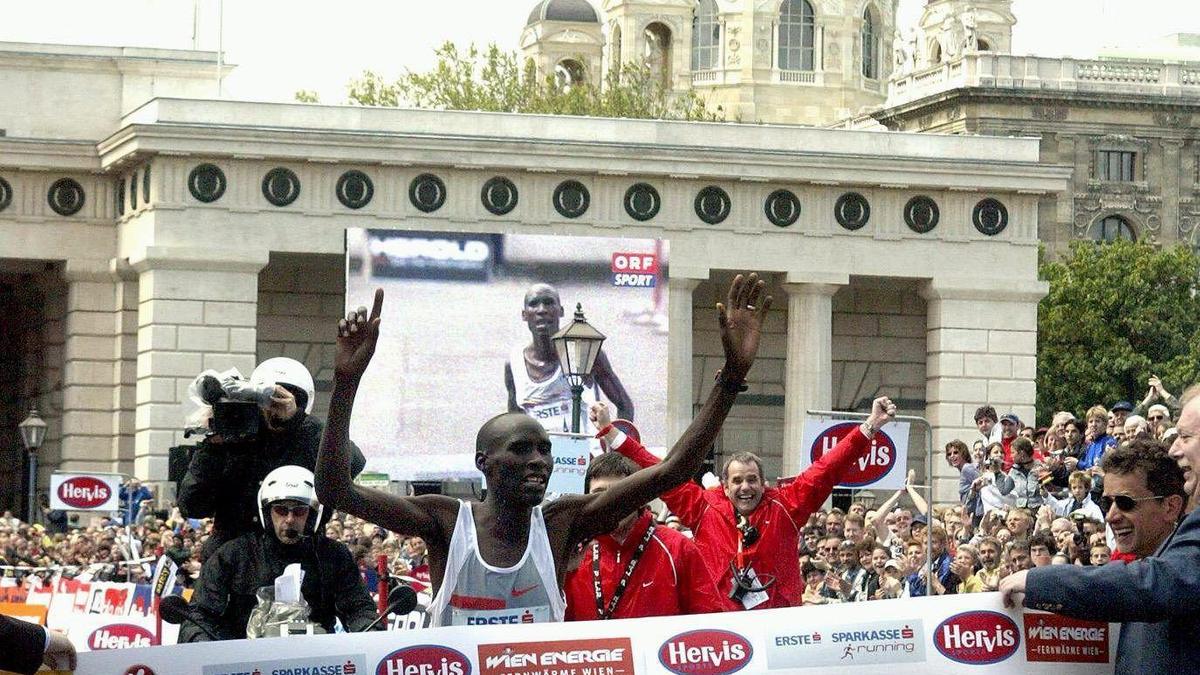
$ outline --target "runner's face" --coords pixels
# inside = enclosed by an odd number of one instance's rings
[[[476,457],[477,466],[486,476],[489,488],[502,502],[514,502],[526,506],[536,506],[543,500],[550,475],[553,468],[550,439],[544,429],[533,418],[520,414],[507,416],[503,423],[508,426],[499,432],[487,452]]]
[[[618,477],[593,477],[590,482],[589,494],[597,494],[605,491],[621,479]],[[635,511],[624,518],[620,521],[614,531],[621,532],[627,531],[633,524],[639,515],[639,511]]]
[[[757,464],[753,462],[746,463],[735,461],[729,464],[724,484],[725,493],[733,504],[738,514],[747,515],[754,511],[761,501],[765,489],[762,480]]]
[[[563,317],[564,313],[558,294],[552,287],[542,284],[533,286],[525,297],[522,315],[532,333],[536,335],[552,335],[559,330],[559,320]]]

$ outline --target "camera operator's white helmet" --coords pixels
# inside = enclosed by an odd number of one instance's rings
[[[323,514],[323,507],[318,500],[315,490],[315,480],[313,472],[303,467],[294,465],[285,465],[272,470],[264,479],[258,491],[258,499],[260,519],[262,525],[267,531],[271,531],[270,507],[273,503],[281,501],[293,501],[308,505],[311,510],[305,526],[304,534],[312,535]]]
[[[266,360],[257,366],[251,375],[250,380],[256,382],[289,385],[304,392],[306,396],[303,408],[306,414],[310,414],[314,405],[315,395],[315,385],[313,377],[307,368],[297,360],[286,357],[275,357]]]

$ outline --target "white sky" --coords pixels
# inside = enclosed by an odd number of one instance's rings
[[[256,100],[290,100],[297,89],[316,89],[327,104],[345,101],[345,83],[366,68],[390,77],[408,70],[425,70],[433,63],[433,49],[447,39],[463,44],[496,42],[504,49],[514,49],[534,0],[224,0],[224,46],[227,61],[239,66],[225,82],[226,97]],[[1019,22],[1014,30],[1014,52],[1089,57],[1105,46],[1133,47],[1175,32],[1200,33],[1200,1],[1188,0],[1014,0],[1013,8]],[[0,41],[178,48],[192,48],[194,0],[3,0]],[[216,0],[200,0],[200,49],[217,49]],[[923,0],[900,0],[900,25],[916,25]]]

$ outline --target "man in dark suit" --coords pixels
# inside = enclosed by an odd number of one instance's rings
[[[1179,433],[1169,453],[1183,471],[1188,515],[1152,556],[1126,564],[1114,563],[1098,567],[1051,566],[1012,574],[1001,581],[999,588],[1008,607],[1016,604],[1085,619],[1123,622],[1117,653],[1116,673],[1148,674],[1190,671],[1200,660],[1200,545],[1200,447],[1200,386],[1193,386],[1181,399],[1183,409],[1177,427]],[[1104,502],[1108,509],[1131,511],[1146,502],[1162,501],[1170,497],[1158,494],[1133,496],[1111,494],[1106,484]]]
[[[53,670],[74,670],[76,666],[76,655],[75,648],[65,636],[60,633],[48,630],[36,624],[0,614],[0,645],[5,646],[0,651],[0,669],[31,675],[44,663]]]

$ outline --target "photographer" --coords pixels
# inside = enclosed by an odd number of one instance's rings
[[[314,403],[315,387],[311,374],[301,363],[285,356],[264,360],[249,378],[252,383],[274,383],[274,390],[267,405],[260,410],[261,423],[256,432],[243,439],[227,439],[215,433],[196,446],[186,473],[180,482],[177,501],[181,514],[189,518],[214,517],[214,531],[203,549],[206,557],[221,544],[255,528],[255,496],[259,485],[269,472],[281,466],[294,465],[314,470],[324,424],[310,414]],[[366,464],[360,449],[352,444],[352,474],[357,475]]]
[[[1020,508],[1037,509],[1043,502],[1040,480],[1044,472],[1035,462],[1032,443],[1027,439],[1022,437],[1013,440],[1012,451],[1013,466],[1007,474],[996,474],[995,482],[1001,494],[1006,495],[1012,493],[1015,497],[1015,505]]]

